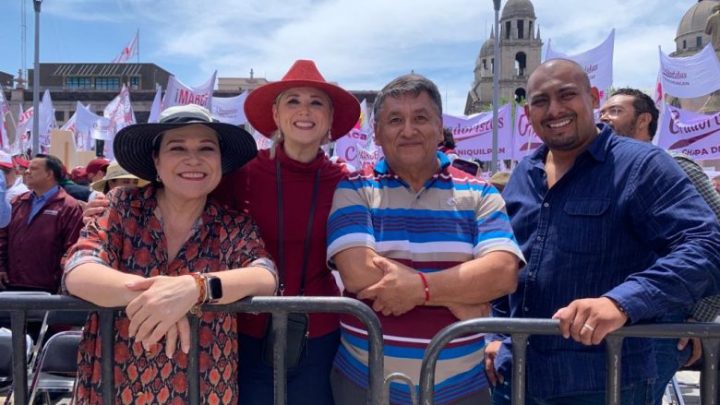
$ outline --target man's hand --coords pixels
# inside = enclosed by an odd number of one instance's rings
[[[0,289],[6,289],[8,284],[9,284],[9,280],[7,272],[0,272]]]
[[[627,322],[628,316],[621,312],[613,301],[605,297],[599,298],[579,299],[573,301],[567,306],[558,310],[551,318],[560,320],[560,327],[563,337],[567,338],[571,337],[576,341],[586,345],[597,345],[610,333],[622,327]]]
[[[502,345],[502,341],[494,341],[487,344],[484,349],[485,357],[485,369],[487,377],[491,385],[496,386],[498,382],[503,383],[504,379],[502,375],[496,372],[495,367],[495,360],[497,356]]]
[[[126,313],[130,321],[128,332],[130,336],[141,342],[147,351],[163,337],[167,335],[172,326],[183,319],[198,299],[198,290],[194,279],[190,275],[174,277],[162,276],[153,277],[135,282],[128,283],[127,287],[132,290],[143,292],[126,306]],[[181,343],[183,338],[181,333]]]
[[[83,220],[84,224],[91,222],[95,218],[102,215],[106,211],[109,206],[109,201],[104,194],[98,192],[95,199],[87,203],[83,211]]]
[[[357,298],[373,301],[373,310],[387,316],[393,315],[398,316],[412,310],[415,306],[422,305],[425,301],[424,285],[416,270],[383,257],[374,257],[372,263],[384,272],[381,280],[359,292]]]
[[[683,351],[689,342],[693,343],[692,344],[692,351],[690,357],[684,365],[686,367],[690,366],[696,362],[701,358],[702,354],[702,341],[698,338],[680,338],[677,347],[678,351]],[[696,322],[693,318],[689,318],[686,322]]]
[[[486,317],[490,316],[491,308],[491,304],[487,303],[483,303],[481,304],[458,304],[448,305],[447,307],[458,320],[463,320]]]

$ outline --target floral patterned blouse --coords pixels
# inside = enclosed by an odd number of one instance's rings
[[[148,277],[160,275],[177,276],[195,272],[207,273],[248,266],[254,261],[263,261],[267,254],[254,222],[249,216],[227,211],[209,200],[189,238],[172,261],[168,262],[167,245],[160,218],[155,214],[157,203],[154,185],[138,189],[120,189],[109,194],[110,206],[103,216],[88,224],[82,232],[78,241],[68,252],[65,267],[66,273],[82,263],[100,263],[121,271]],[[114,374],[115,404],[188,404],[187,355],[178,349],[171,360],[165,354],[163,339],[153,352],[143,350],[142,344],[128,338],[129,319],[123,312],[115,317]],[[199,365],[201,402],[207,404],[234,404],[238,402],[237,372],[237,341],[236,318],[232,313],[206,312],[201,316],[199,334]],[[80,404],[102,404],[101,350],[98,315],[93,313],[86,324],[78,353],[79,373],[75,399]]]

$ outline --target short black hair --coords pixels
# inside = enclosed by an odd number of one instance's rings
[[[657,128],[659,115],[659,111],[655,104],[654,100],[647,94],[637,89],[631,88],[621,88],[612,92],[611,96],[624,95],[633,97],[633,107],[635,111],[635,117],[639,116],[642,113],[649,113],[651,116],[651,120],[648,127],[649,133],[651,140],[655,135]]]
[[[445,146],[443,147],[450,149],[454,149],[456,145],[455,143],[453,134],[451,129],[449,128],[443,128],[443,141],[440,142],[438,146],[441,147]]]
[[[64,174],[63,165],[61,160],[55,156],[47,154],[37,153],[34,158],[41,158],[45,159],[46,168],[52,171],[56,182],[60,183],[63,179]]]

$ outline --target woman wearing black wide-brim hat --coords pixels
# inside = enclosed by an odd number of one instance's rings
[[[235,313],[199,312],[202,304],[227,304],[249,296],[272,295],[277,286],[276,268],[264,248],[255,224],[248,215],[227,210],[207,197],[217,187],[223,174],[243,165],[256,155],[256,145],[250,134],[238,127],[216,122],[208,111],[196,104],[167,108],[160,116],[159,123],[131,125],[118,132],[113,147],[119,165],[135,176],[152,183],[140,188],[117,188],[108,193],[109,208],[101,215],[90,220],[78,241],[67,253],[63,288],[71,294],[104,307],[125,307],[114,319],[114,375],[123,377],[115,380],[111,401],[126,403],[189,403],[188,378],[188,352],[190,347],[189,312],[199,317],[200,396],[206,404],[238,404],[237,329]],[[98,316],[95,312],[88,319],[78,353],[78,379],[75,398],[80,404],[101,404],[103,388]]]

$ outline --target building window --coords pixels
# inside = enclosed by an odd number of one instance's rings
[[[505,39],[510,39],[511,31],[511,21],[507,21],[505,25]]]
[[[515,72],[517,76],[525,76],[526,69],[527,57],[525,53],[523,52],[518,52],[515,56]]]
[[[134,76],[129,78],[129,87],[132,89],[139,89],[140,87],[140,77],[138,76]]]
[[[93,88],[92,77],[66,77],[66,87],[70,89],[89,89]]]
[[[533,28],[533,21],[529,21],[528,24],[528,38],[531,39],[532,39],[534,35]]]
[[[64,111],[56,110],[55,113],[55,120],[59,122],[63,122],[65,119],[65,113]]]
[[[683,44],[682,48],[685,49],[687,49],[687,41],[685,40],[683,40]]]
[[[492,58],[491,61],[491,69],[493,75],[495,72],[494,58]]]
[[[696,47],[698,48],[702,48],[702,38],[703,37],[699,36],[697,37],[696,38]]]
[[[97,77],[95,81],[95,88],[98,90],[118,90],[120,87],[120,81],[119,77]]]
[[[482,59],[482,62],[483,70],[487,70],[487,61],[486,59]]]
[[[518,37],[519,39],[523,39],[524,37],[524,24],[523,20],[517,20],[517,25]]]

